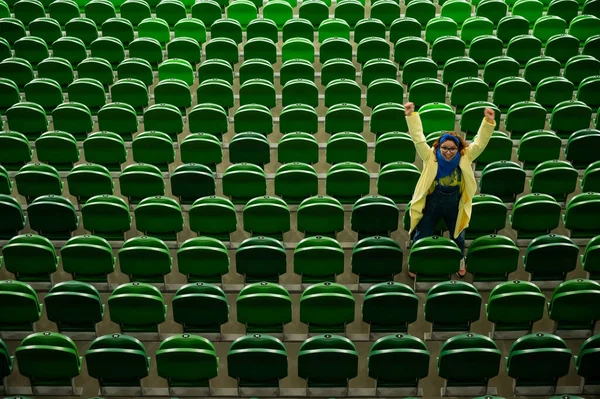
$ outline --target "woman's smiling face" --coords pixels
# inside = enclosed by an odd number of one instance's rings
[[[458,151],[458,146],[451,140],[446,140],[441,144],[439,148],[442,155],[445,160],[450,161],[455,157]]]

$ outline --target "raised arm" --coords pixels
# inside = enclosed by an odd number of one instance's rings
[[[421,159],[425,161],[431,154],[431,147],[427,144],[425,136],[424,136],[422,124],[419,116],[417,112],[414,112],[414,103],[409,102],[404,105],[405,109],[406,120],[411,138],[415,146],[417,153]]]
[[[490,108],[485,108],[484,113],[484,118],[476,136],[472,142],[468,147],[466,151],[471,161],[475,160],[484,150],[489,142],[495,129],[496,123],[494,118],[495,114],[494,110]]]

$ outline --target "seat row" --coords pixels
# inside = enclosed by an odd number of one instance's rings
[[[95,235],[74,236],[62,246],[59,257],[49,238],[33,234],[25,234],[12,237],[2,250],[2,260],[6,270],[22,281],[51,281],[52,274],[56,272],[62,258],[62,269],[78,280],[93,282],[106,282],[118,259],[120,271],[128,276],[131,281],[163,283],[173,269],[173,259],[168,245],[157,237],[141,236],[124,241],[115,258],[110,244],[102,237]],[[576,269],[580,254],[579,248],[569,237],[551,234],[534,238],[528,245],[523,262],[524,271],[531,274],[531,281],[564,280],[568,273]],[[520,250],[508,237],[493,234],[479,236],[470,243],[466,256],[467,271],[473,275],[474,281],[506,281],[510,273],[515,272],[519,266]],[[177,271],[186,276],[189,282],[199,281],[221,284],[222,276],[231,272],[229,250],[221,241],[213,237],[200,236],[186,240],[176,251]],[[295,245],[293,257],[293,270],[306,283],[326,281],[335,282],[337,276],[346,270],[344,248],[334,238],[318,235],[306,237]],[[385,282],[402,272],[404,254],[399,244],[385,235],[360,238],[353,246],[350,271],[359,276],[360,283]],[[286,249],[282,242],[272,238],[258,235],[244,240],[235,250],[235,272],[243,276],[246,282],[266,281],[277,283],[280,275],[288,272]],[[407,255],[408,271],[419,274],[419,278],[442,282],[459,269],[463,255],[455,244],[447,238],[434,236],[415,243]],[[598,280],[600,275],[599,248],[600,237],[596,236],[588,242],[581,256],[582,269],[593,279]],[[323,222],[319,227],[326,229],[331,222]]]
[[[600,318],[600,283],[592,280],[576,279],[565,281],[557,286],[548,304],[540,289],[534,283],[515,280],[498,284],[491,292],[484,311],[487,319],[494,324],[494,331],[510,331],[530,334],[535,323],[543,318],[547,304],[549,318],[555,322],[555,331],[589,330],[593,333],[595,324]],[[49,320],[56,324],[59,332],[93,332],[104,317],[104,308],[99,292],[90,284],[80,281],[66,281],[53,286],[44,298],[45,309]],[[471,324],[480,319],[482,299],[476,288],[468,283],[454,280],[438,283],[429,290],[424,305],[424,318],[431,326],[431,332],[470,332]],[[166,321],[168,307],[159,289],[148,283],[135,282],[119,285],[108,298],[108,308],[111,322],[118,324],[122,333],[157,332],[160,325]],[[263,281],[247,285],[240,291],[236,300],[237,322],[246,325],[246,333],[283,333],[285,325],[292,321],[292,300],[288,291],[280,285]],[[330,282],[312,284],[301,293],[299,309],[300,321],[308,326],[308,333],[345,333],[346,326],[355,321],[355,299],[349,289],[343,285]],[[175,322],[183,327],[183,332],[220,333],[223,325],[229,321],[229,307],[225,292],[216,285],[199,282],[184,285],[173,295],[171,305]],[[371,333],[406,333],[410,325],[417,320],[418,297],[409,286],[395,282],[385,282],[374,285],[366,291],[361,310],[363,322],[369,324]],[[29,331],[42,316],[42,308],[32,287],[22,282],[7,280],[0,282],[0,308],[5,312],[0,327],[1,331]]]
[[[60,333],[44,332],[28,335],[14,352],[20,375],[28,377],[32,386],[70,386],[72,379],[80,375],[83,361],[74,342]],[[515,380],[515,386],[556,386],[558,379],[569,374],[572,352],[560,337],[550,334],[539,333],[524,336],[513,343],[505,360],[506,373]],[[143,344],[134,337],[121,334],[110,334],[99,337],[90,344],[85,354],[88,375],[98,380],[100,387],[140,387],[144,378],[149,374],[151,362]],[[368,375],[377,381],[377,388],[392,387],[417,388],[420,380],[429,375],[430,354],[424,342],[413,336],[402,334],[392,334],[381,338],[371,346],[368,358]],[[495,342],[487,336],[476,334],[463,334],[449,339],[442,346],[437,362],[437,371],[450,387],[472,386],[487,387],[489,380],[499,374],[502,355]],[[214,345],[206,338],[185,333],[173,336],[162,341],[155,355],[158,375],[168,381],[170,387],[210,387],[210,380],[218,375],[219,359]],[[306,380],[309,388],[328,387],[348,387],[349,381],[358,375],[359,352],[353,342],[344,336],[325,334],[311,337],[301,344],[297,359],[299,377]],[[288,377],[288,356],[285,345],[277,338],[262,333],[241,337],[232,343],[227,353],[227,376],[237,379],[239,387],[279,387],[279,381]],[[596,335],[583,342],[579,355],[573,358],[576,371],[584,380],[584,385],[597,385],[600,374],[597,367],[600,336]],[[10,375],[15,361],[1,341],[0,351],[4,374]]]

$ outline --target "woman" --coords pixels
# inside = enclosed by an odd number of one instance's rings
[[[431,148],[426,142],[420,118],[413,103],[409,102],[405,106],[405,114],[410,134],[419,156],[423,161],[423,169],[412,198],[410,211],[411,223],[409,235],[414,232],[413,242],[433,235],[438,222],[443,219],[453,240],[457,244],[464,256],[464,230],[468,225],[472,209],[472,199],[476,192],[477,187],[472,166],[472,162],[481,154],[487,145],[496,126],[494,109],[485,108],[484,117],[478,132],[472,143],[468,145],[464,139],[454,132],[444,132]],[[466,272],[463,260],[458,275],[463,278]]]

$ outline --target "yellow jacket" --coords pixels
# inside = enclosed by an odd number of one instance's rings
[[[422,218],[427,196],[437,174],[437,159],[432,148],[426,142],[420,118],[417,112],[414,112],[406,118],[410,134],[416,148],[416,152],[423,161],[423,169],[415,189],[411,203],[410,210],[411,224],[409,233],[412,233]],[[495,121],[492,125],[483,118],[482,123],[476,136],[472,142],[464,151],[459,163],[462,174],[462,187],[458,210],[458,216],[454,236],[455,238],[468,226],[472,210],[472,199],[476,192],[477,186],[472,165],[473,161],[483,152],[489,141],[495,128]]]

